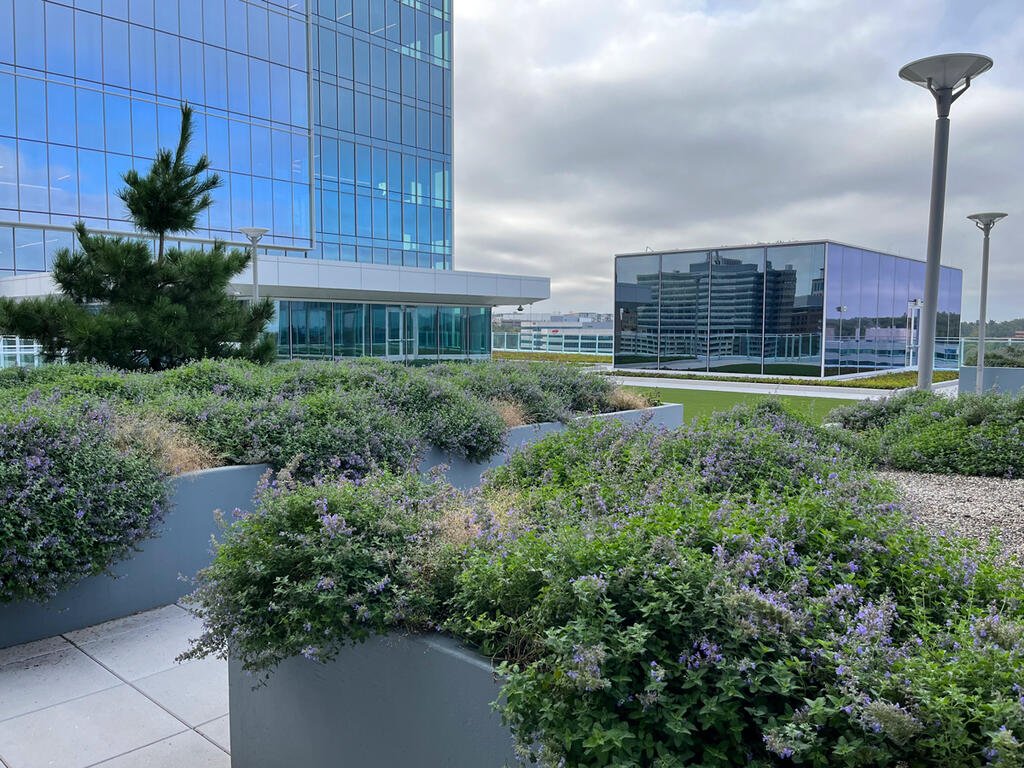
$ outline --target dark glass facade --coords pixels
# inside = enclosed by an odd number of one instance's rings
[[[426,362],[444,360],[462,360],[488,357],[491,352],[491,308],[483,307],[370,304],[312,301],[277,301],[278,355],[285,358],[338,358],[370,356],[405,362]]]
[[[54,251],[71,243],[70,224],[81,218],[92,229],[131,232],[123,206],[115,193],[127,168],[147,169],[158,146],[171,146],[177,141],[180,103],[187,100],[196,110],[194,151],[206,153],[225,183],[199,225],[198,238],[238,240],[237,227],[256,225],[269,228],[261,250],[298,256],[446,269],[452,268],[451,101],[451,0],[4,0],[0,0],[0,276],[47,270]]]
[[[818,376],[844,374],[908,366],[916,353],[918,314],[908,302],[923,295],[925,263],[830,242],[813,242],[737,248],[626,255],[616,257],[615,365],[619,366],[685,370]],[[956,368],[963,272],[957,269],[942,267],[935,366]]]

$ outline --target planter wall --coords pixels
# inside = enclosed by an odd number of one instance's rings
[[[984,392],[996,391],[1001,394],[1016,394],[1024,392],[1024,368],[994,367],[985,366],[983,377],[983,386]],[[959,370],[959,392],[963,393],[967,392],[974,393],[976,389],[977,371],[976,366],[961,366]]]
[[[404,765],[419,768],[497,768],[515,764],[512,736],[490,705],[499,697],[501,683],[487,660],[445,636],[388,636],[372,638],[362,645],[343,648],[336,659],[326,665],[299,658],[287,660],[273,673],[267,685],[254,689],[255,678],[247,674],[232,659],[229,670],[229,685],[232,768],[276,768],[291,765],[307,768],[393,768]]]
[[[556,422],[547,422],[511,428],[508,433],[506,450],[485,462],[475,463],[459,457],[450,456],[435,448],[427,453],[420,465],[420,472],[424,473],[439,465],[446,465],[445,477],[454,487],[465,490],[478,486],[485,471],[505,464],[511,451],[537,442],[548,435],[566,431],[571,425]],[[634,424],[649,418],[649,427],[678,428],[684,424],[684,407],[680,404],[670,404],[647,409],[626,411],[584,417],[580,419],[614,420],[627,424]]]
[[[83,580],[44,604],[29,602],[0,604],[0,648],[53,636],[172,603],[192,591],[192,585],[178,576],[190,578],[211,562],[211,537],[221,529],[213,514],[218,508],[228,515],[236,508],[249,508],[259,479],[267,469],[266,464],[217,468],[183,475],[172,479],[171,506],[156,537],[142,542],[131,558],[113,565],[112,575],[96,575]]]

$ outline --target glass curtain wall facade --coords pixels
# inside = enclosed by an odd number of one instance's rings
[[[910,335],[911,313],[908,300],[923,295],[924,263],[834,243],[819,242],[619,256],[616,261],[615,365],[682,370],[822,376],[909,366],[918,341]],[[955,367],[963,273],[957,269],[942,267],[936,360],[937,367]]]
[[[195,108],[194,152],[205,152],[225,183],[199,224],[198,238],[238,240],[237,227],[258,225],[270,229],[260,250],[290,255],[446,269],[452,269],[451,100],[451,25],[449,0],[0,0],[0,276],[48,270],[54,251],[71,244],[70,224],[80,219],[95,230],[131,233],[123,206],[115,192],[126,169],[147,169],[158,147],[176,144],[181,101]]]
[[[277,301],[278,355],[285,358],[340,358],[370,356],[396,361],[429,363],[435,361],[486,358],[491,354],[491,309],[487,307],[370,304],[312,301]]]

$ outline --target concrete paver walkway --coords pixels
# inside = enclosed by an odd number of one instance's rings
[[[215,658],[178,664],[174,659],[201,630],[201,623],[180,606],[172,605],[48,639],[0,650],[0,766],[13,768],[230,768],[227,675],[227,662]]]

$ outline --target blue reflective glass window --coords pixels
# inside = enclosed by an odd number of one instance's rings
[[[103,54],[101,44],[100,20],[98,16],[80,11],[75,11],[75,76],[99,82],[103,79]]]
[[[270,179],[256,177],[252,179],[253,201],[253,222],[259,222],[259,226],[271,227],[273,223],[273,198],[272,183]]]
[[[387,238],[393,241],[402,241],[402,204],[398,201],[392,200],[388,202],[388,227]]]
[[[338,54],[337,45],[338,35],[332,30],[321,26],[318,30],[319,48],[318,57],[320,70],[325,73],[334,75],[337,74],[337,60]]]
[[[252,206],[252,178],[246,175],[233,172],[230,176],[231,215],[231,227],[233,231],[241,227],[254,225]]]
[[[337,101],[339,89],[325,84],[321,84],[318,89],[320,94],[320,122],[323,126],[336,129],[338,126],[338,105]]]
[[[76,144],[75,95],[75,89],[70,86],[48,83],[47,90],[48,141],[72,145]]]
[[[227,70],[226,51],[210,46],[204,46],[204,56],[206,99],[206,105],[222,109],[228,109],[227,92]]]
[[[401,8],[400,35],[400,40],[403,46],[411,48],[415,48],[416,30],[416,11],[410,6],[403,4]]]
[[[40,230],[23,228],[15,228],[14,233],[15,259],[17,271],[43,271],[45,267],[44,246],[43,240],[44,232]]]
[[[311,212],[310,197],[310,185],[295,183],[293,187],[292,199],[293,203],[293,219],[292,232],[294,237],[301,239],[309,239],[311,235],[311,225],[310,216]]]
[[[402,95],[411,99],[416,97],[416,64],[415,60],[408,56],[402,56]]]
[[[279,179],[290,179],[291,175],[291,141],[288,133],[280,130],[272,130],[273,177]]]
[[[417,234],[416,205],[407,203],[403,205],[403,241],[407,243],[413,243],[417,241]]]
[[[446,101],[444,87],[444,70],[440,67],[431,65],[430,70],[430,76],[431,80],[430,91],[430,102],[439,107],[443,107]]]
[[[222,185],[212,193],[213,203],[208,210],[210,229],[226,232],[232,232],[230,176],[228,174],[222,174]]]
[[[416,61],[416,77],[417,81],[416,92],[416,97],[423,101],[429,101],[430,97],[430,67],[429,63],[423,60]]]
[[[131,88],[153,94],[156,90],[155,67],[155,39],[153,30],[132,25],[130,29],[131,61]]]
[[[341,87],[337,89],[338,101],[338,126],[341,131],[354,132],[355,119],[354,108],[354,95],[352,91],[346,87]]]
[[[206,3],[201,0],[179,0],[180,8],[179,22],[181,35],[195,39],[203,39],[203,7]]]
[[[388,134],[387,127],[387,102],[383,99],[373,95],[371,103],[371,135],[375,138],[383,140],[387,140]]]
[[[16,77],[18,107],[17,112],[17,125],[19,137],[33,139],[46,140],[45,85],[43,81],[25,77]]]
[[[354,184],[355,180],[355,148],[352,142],[342,140],[339,144],[339,180],[344,183]]]
[[[387,217],[387,201],[379,198],[374,198],[372,202],[373,222],[373,237],[385,240],[388,236]]]
[[[32,141],[18,140],[18,170],[20,207],[25,210],[38,211],[48,211],[48,173],[47,148],[45,143]]]
[[[45,69],[44,34],[44,4],[36,0],[15,0],[14,9],[15,28],[19,31],[15,38],[15,61],[20,66],[29,67],[41,70]]]
[[[225,0],[225,43],[228,48],[239,52],[246,53],[248,48],[247,25],[247,0]]]
[[[0,62],[14,65],[15,61],[13,14],[13,4],[12,0],[0,0]]]
[[[224,4],[218,0],[211,2],[202,2],[203,16],[203,32],[202,37],[207,43],[221,46],[225,45],[225,9]]]
[[[367,187],[371,185],[371,151],[369,146],[361,144],[357,144],[355,149],[356,163],[356,182],[357,186]]]
[[[46,64],[48,72],[73,77],[75,73],[74,50],[64,33],[73,29],[74,11],[70,8],[52,3],[46,3],[45,12],[47,28],[51,32],[47,35],[46,48]],[[0,25],[8,23],[9,17],[3,17],[2,5],[0,7]],[[27,29],[20,34],[31,34]]]
[[[14,258],[13,237],[13,228],[9,226],[0,226],[0,270],[7,270],[7,272],[0,272],[5,276],[12,274],[15,264]],[[0,196],[2,196],[2,191],[0,191]]]
[[[431,241],[433,245],[440,246],[444,246],[444,226],[443,209],[433,208],[431,211]]]
[[[144,26],[153,27],[155,23],[154,12],[154,4],[153,0],[133,0],[129,5],[129,20],[134,24]]]
[[[155,26],[163,31],[176,35],[179,31],[178,22],[178,2],[175,0],[158,0],[155,4]]]
[[[431,189],[431,163],[428,158],[417,158],[417,175],[416,179],[417,203],[422,204],[428,203]]]
[[[159,147],[176,148],[180,135],[180,121],[181,115],[180,108],[161,104],[157,106],[157,135]],[[190,148],[191,152],[199,154],[204,151],[196,141]],[[201,147],[206,147],[204,141]]]
[[[416,157],[409,155],[404,155],[402,163],[402,189],[404,202],[416,202]]]
[[[247,7],[248,25],[248,54],[263,58],[270,58],[269,43],[268,12],[266,8],[249,3]]]
[[[304,70],[308,69],[309,64],[307,58],[307,31],[306,24],[302,21],[290,17],[288,22],[289,42],[289,62],[291,67],[297,69]]]
[[[325,19],[331,21],[335,20],[337,15],[336,4],[335,0],[316,0],[316,13]]]
[[[13,75],[0,72],[0,135],[17,136],[16,117],[15,79]]]
[[[392,151],[388,151],[388,162],[387,181],[388,197],[397,200],[401,200],[402,180],[402,155],[398,152]]]
[[[107,191],[105,154],[97,151],[78,149],[78,179],[80,207],[82,216],[91,217],[106,217],[106,197]]]
[[[353,41],[354,64],[354,78],[356,82],[368,84],[370,80],[369,44],[360,40]]]
[[[243,114],[249,114],[249,63],[246,57],[238,53],[228,52],[227,57],[228,107],[231,111]]]
[[[106,128],[106,146],[107,150],[125,152],[131,145],[131,102],[123,96],[108,95],[103,96],[103,115]]]
[[[337,36],[337,73],[339,77],[353,79],[354,72],[353,65],[353,47],[351,38],[343,35]]]
[[[207,146],[206,152],[212,168],[217,170],[224,171],[228,170],[230,166],[229,139],[228,123],[227,119],[212,115],[207,115],[206,122]]]
[[[292,180],[306,184],[308,184],[310,179],[309,162],[310,143],[308,135],[296,133],[290,134],[292,147],[291,152],[292,157],[291,174]]]
[[[420,268],[432,268],[432,264],[431,255],[427,253],[415,253],[416,261],[416,265]]]
[[[352,0],[352,21],[354,28],[364,31],[369,31],[369,5],[368,0]]]
[[[383,89],[387,87],[387,74],[385,49],[380,46],[374,45],[371,48],[370,83],[374,86]]]
[[[156,59],[158,63],[156,78],[157,94],[177,100],[181,95],[181,78],[179,58],[179,43],[177,38],[163,33],[156,33]]]
[[[340,234],[340,212],[339,195],[337,191],[324,190],[322,194],[322,218],[321,225],[324,232],[332,234]]]
[[[289,63],[288,19],[283,13],[269,12],[269,56],[270,60],[280,64],[285,64]]]
[[[434,57],[443,59],[445,55],[444,46],[444,38],[443,21],[438,17],[432,15],[429,19],[429,28],[431,52]]]
[[[413,148],[416,144],[416,110],[414,106],[402,105],[402,143]]]
[[[123,202],[116,194],[117,189],[124,186],[123,175],[134,166],[138,168],[141,174],[146,170],[142,163],[133,163],[132,158],[127,156],[114,153],[106,153],[106,176],[108,183],[105,191],[107,200],[106,206],[109,218],[113,219],[128,220],[128,215]]]
[[[276,121],[284,123],[290,122],[291,113],[290,77],[288,68],[275,64],[271,64],[270,71],[271,118]]]
[[[233,171],[249,172],[251,168],[250,127],[248,123],[230,119],[229,124],[230,166]]]
[[[6,137],[0,137],[0,208],[13,209],[18,209],[17,153],[17,143],[15,139]]]
[[[207,150],[206,123],[206,114],[201,112],[197,112],[193,114],[193,136],[190,148],[191,152],[195,155],[206,154]],[[180,132],[180,109],[175,109],[174,128],[172,146],[176,146],[178,136]]]
[[[153,159],[158,148],[156,104],[139,100],[132,100],[131,105],[133,142],[132,146],[135,155]]]
[[[430,125],[430,139],[429,146],[432,151],[440,153],[444,153],[444,129],[443,116],[436,113],[429,113]]]
[[[354,116],[355,120],[355,133],[363,135],[370,135],[370,99],[369,95],[361,93],[354,93],[355,105],[355,112]]]
[[[249,59],[250,95],[250,110],[253,117],[269,119],[271,115],[270,98],[270,72],[268,63],[257,59]]]
[[[126,88],[130,86],[129,43],[129,25],[125,22],[104,17],[102,25],[103,29],[103,70],[104,82],[108,85],[114,85]]]
[[[383,149],[374,147],[371,152],[372,172],[371,185],[376,193],[387,191],[387,151]]]
[[[417,121],[417,146],[424,149],[430,149],[430,113],[422,109],[416,109]]]
[[[257,125],[251,125],[251,152],[252,172],[256,175],[268,177],[272,175],[272,153],[271,132],[269,128]]]
[[[205,103],[205,84],[203,62],[203,46],[196,42],[182,38],[180,42],[181,48],[181,86],[183,99],[191,103]]]
[[[291,121],[293,125],[304,127],[308,125],[309,119],[308,86],[308,79],[305,73],[293,69],[289,70],[291,83]]]
[[[340,226],[340,233],[343,235],[355,235],[356,231],[355,212],[355,203],[356,197],[351,188],[347,191],[343,190],[339,196]],[[343,260],[345,260],[345,252],[343,248]],[[353,258],[348,260],[354,260],[354,255]]]
[[[370,198],[361,196],[356,196],[356,203],[357,223],[356,232],[357,236],[362,237],[372,237],[372,202]]]
[[[320,165],[320,174],[322,178],[328,181],[337,181],[339,170],[338,145],[338,140],[326,136],[321,138]]]
[[[386,25],[385,12],[385,4],[384,0],[369,0],[369,29],[371,34],[378,35],[384,35]]]
[[[387,90],[391,93],[397,95],[401,93],[401,56],[399,52],[391,50],[386,51],[386,73],[387,77],[386,86]]]
[[[431,210],[428,206],[416,206],[417,214],[417,241],[427,245],[430,241],[430,214]]]

